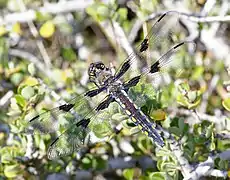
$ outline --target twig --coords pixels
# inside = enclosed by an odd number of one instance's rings
[[[226,139],[230,139],[230,134],[228,133],[218,133],[218,135],[217,133],[215,137],[221,139],[222,140]]]
[[[130,44],[130,43],[127,38],[125,34],[125,33],[122,28],[119,24],[118,22],[112,21],[112,25],[110,21],[102,21],[104,22],[100,22],[100,25],[104,31],[106,36],[108,36],[108,38],[111,42],[112,44],[116,46],[117,45],[116,40],[119,43],[126,53],[128,55],[134,53],[135,53],[133,48]],[[137,65],[136,60],[132,65],[132,69],[136,70],[137,69]],[[110,33],[113,32],[115,33]]]
[[[207,0],[204,5],[200,13],[201,13],[202,16],[206,16],[211,10],[214,6],[216,2],[216,0]]]
[[[184,157],[184,153],[181,148],[181,146],[177,140],[176,142],[176,140],[167,130],[163,128],[159,125],[157,123],[156,130],[159,130],[159,133],[163,133],[164,137],[168,140],[170,148],[172,152],[176,158],[179,165],[181,169],[181,173],[182,173],[184,177],[189,177],[190,173],[193,169],[193,167],[189,164],[188,160]]]
[[[230,15],[222,16],[205,16],[205,17],[203,16],[190,14],[182,12],[178,12],[181,14],[181,17],[189,20],[195,22],[209,23],[218,22],[230,22]],[[154,15],[150,15],[146,20],[149,20],[147,21],[151,20],[151,16],[152,16]]]
[[[51,71],[43,65],[37,57],[32,54],[22,50],[18,49],[9,49],[9,52],[8,50],[9,55],[18,57],[28,60],[32,63],[43,73],[47,76],[50,77],[52,77]]]
[[[45,63],[48,68],[52,67],[51,66],[51,61],[45,48],[41,40],[36,40],[36,43],[39,50]],[[39,36],[39,34],[33,22],[32,21],[28,21],[29,28],[31,32],[31,33],[35,39]],[[18,3],[21,10],[22,11],[26,11],[26,7],[22,0],[19,0]]]
[[[223,123],[227,117],[225,116],[218,117],[209,115],[204,113],[201,113],[197,112],[197,114],[201,120],[206,120],[210,122],[220,124],[218,123]],[[170,109],[169,107],[169,111],[171,111],[177,114],[182,115],[191,116],[191,115],[195,116],[190,110],[179,108],[181,109]]]
[[[223,17],[221,18],[225,17],[225,16],[228,12],[230,3],[229,2],[224,0],[223,2],[222,0],[222,4],[219,11],[218,12],[219,17]],[[219,20],[218,22],[213,23],[210,28],[210,30],[213,34],[213,36],[215,36],[219,29],[221,24]]]
[[[33,21],[36,20],[37,15],[37,12],[44,14],[47,13],[55,14],[71,12],[82,10],[89,6],[89,5],[93,3],[93,1],[91,0],[73,0],[71,1],[61,1],[58,3],[48,3],[41,7],[36,10],[29,9],[29,10],[22,12],[18,13],[6,14],[5,16],[1,17],[0,18],[0,25],[5,25],[18,22],[24,23],[29,21]]]
[[[215,89],[220,78],[220,75],[217,74],[213,76],[209,84],[208,89],[203,95],[203,100],[200,106],[199,107],[199,113],[203,113],[206,112],[207,104],[208,104],[208,100],[210,96]]]
[[[12,98],[14,94],[12,90],[8,91],[2,98],[1,96],[0,103],[0,107],[4,106],[11,98],[11,96]]]
[[[191,180],[200,179],[202,177],[212,176],[216,177],[220,177],[227,178],[227,171],[224,171],[213,169],[214,165],[214,161],[215,157],[217,157],[218,156],[212,157],[214,156],[209,156],[207,160],[205,162],[199,163],[191,173],[189,177],[190,178],[185,178],[185,180]]]
[[[26,152],[24,156],[28,157],[30,160],[32,158],[33,150],[33,146],[34,142],[32,136],[33,135],[27,134],[26,137],[27,137]]]
[[[193,22],[200,23],[205,23],[222,22],[230,22],[230,15],[222,16],[203,16],[191,14],[185,13],[181,11],[177,11],[179,14],[180,12],[181,18],[186,19]],[[164,13],[165,13],[165,11],[161,11],[159,12],[150,14],[150,15],[146,17],[144,21],[137,20],[133,26],[133,28],[131,29],[129,38],[130,42],[134,41],[135,38],[139,30],[142,26],[144,22],[146,22],[151,21],[155,19]]]

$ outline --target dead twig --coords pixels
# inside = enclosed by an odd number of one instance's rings
[[[22,12],[16,13],[7,14],[2,17],[0,17],[0,25],[5,25],[18,22],[23,23],[25,23],[29,21],[33,21],[36,20],[37,15],[37,12],[44,14],[47,13],[55,14],[71,12],[82,10],[89,6],[89,5],[93,3],[93,1],[91,0],[74,0],[70,1],[61,1],[58,3],[47,3],[42,7],[41,7],[36,10],[34,10],[30,9]]]

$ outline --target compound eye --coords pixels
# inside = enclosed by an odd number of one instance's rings
[[[105,66],[104,64],[101,64],[101,69],[104,70]]]
[[[98,69],[104,70],[105,66],[103,63],[98,63],[96,67]]]

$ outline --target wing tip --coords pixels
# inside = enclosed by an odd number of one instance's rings
[[[36,116],[29,120],[29,122],[31,122],[39,118],[41,116],[39,115]]]

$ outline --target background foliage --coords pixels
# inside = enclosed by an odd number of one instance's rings
[[[115,104],[110,105],[108,109],[102,116],[112,120],[113,125],[122,125],[121,133],[116,133],[106,120],[103,126],[93,130],[101,139],[109,135],[111,140],[103,141],[87,147],[81,152],[52,161],[48,160],[46,154],[47,149],[53,138],[51,135],[32,135],[21,133],[26,126],[25,121],[33,116],[35,111],[40,113],[44,110],[60,105],[63,101],[82,93],[94,86],[88,82],[87,71],[89,64],[100,60],[107,64],[111,63],[118,67],[129,53],[126,46],[119,42],[119,37],[114,37],[113,31],[114,27],[112,22],[117,22],[133,47],[144,37],[146,29],[145,22],[168,10],[174,10],[185,12],[186,22],[184,26],[189,29],[189,37],[196,42],[196,49],[192,56],[185,49],[177,55],[177,59],[181,59],[190,63],[180,64],[180,69],[172,69],[167,85],[155,89],[153,81],[146,79],[149,84],[141,83],[131,90],[130,97],[140,103],[143,111],[174,134],[182,146],[183,155],[192,167],[198,167],[201,163],[211,159],[210,172],[204,176],[223,179],[228,177],[230,153],[228,149],[230,145],[229,136],[230,127],[229,118],[230,105],[229,86],[229,60],[230,56],[229,21],[229,2],[224,0],[220,1],[159,1],[155,0],[127,1],[35,1],[9,0],[0,2],[1,9],[0,26],[0,161],[0,179],[12,178],[23,179],[29,179],[37,177],[41,179],[68,179],[72,177],[78,179],[88,178],[111,179],[183,179],[181,169],[170,148],[158,149],[147,136],[139,132]]]

